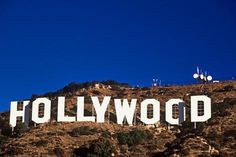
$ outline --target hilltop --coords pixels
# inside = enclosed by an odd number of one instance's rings
[[[32,123],[29,128],[22,125],[17,126],[13,135],[10,134],[9,121],[9,112],[1,113],[0,118],[0,128],[1,132],[0,139],[0,153],[4,156],[100,156],[176,156],[236,156],[236,81],[228,81],[217,83],[187,85],[181,86],[155,87],[145,87],[143,88],[133,87],[125,83],[121,83],[114,81],[104,81],[100,82],[94,81],[95,82],[77,83],[71,83],[58,91],[50,92],[40,95],[32,95],[30,102],[39,97],[47,97],[52,100],[52,120],[48,123],[35,126]],[[106,113],[107,122],[102,124],[90,122],[56,123],[57,102],[56,97],[61,96],[66,96],[66,115],[75,115],[76,111],[76,97],[81,95],[85,97],[85,107],[87,116],[93,114],[90,97],[94,95],[101,97],[108,95],[114,98],[137,98],[139,102],[144,99],[149,98],[154,98],[159,100],[161,104],[161,122],[154,126],[145,126],[136,118],[134,126],[120,125],[116,124],[116,118],[113,104],[110,105],[109,112]],[[195,130],[189,119],[189,105],[191,95],[208,95],[212,100],[212,118],[208,121],[204,123],[198,123]],[[165,102],[172,98],[178,98],[182,99],[186,102],[187,120],[180,126],[169,126],[164,120],[164,108]]]

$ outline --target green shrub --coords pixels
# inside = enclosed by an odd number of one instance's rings
[[[111,133],[108,131],[103,131],[101,135],[102,137],[106,138],[110,138],[111,137]]]
[[[112,90],[116,91],[120,91],[121,89],[121,87],[117,85],[111,85],[112,89]]]
[[[2,128],[1,133],[3,135],[8,137],[12,136],[12,128],[9,126]]]
[[[73,150],[73,154],[74,156],[89,157],[111,157],[113,152],[115,151],[115,147],[114,146],[110,141],[109,139],[104,138],[100,138],[100,139],[93,141],[91,145],[90,146],[86,145],[80,147]]]
[[[7,137],[0,135],[0,147],[7,139]]]
[[[63,157],[64,155],[64,150],[63,149],[59,147],[55,147],[53,150],[54,154],[58,157]]]
[[[40,139],[40,140],[32,143],[33,145],[39,147],[46,146],[48,143],[48,141],[43,139]]]
[[[92,147],[93,153],[91,154],[96,154],[96,155],[104,157],[109,157],[113,156],[111,155],[115,150],[115,148],[111,142],[107,139],[102,139],[100,140],[99,140],[92,144],[91,149]]]
[[[136,129],[134,130],[133,130],[127,133],[122,133],[124,132],[117,133],[117,140],[118,140],[120,144],[128,144],[130,146],[140,144],[146,140],[147,140],[148,136],[146,132],[146,131]]]
[[[18,123],[14,129],[14,135],[18,137],[19,136],[20,136],[24,133],[28,131],[30,129],[27,127],[28,126],[23,123],[20,123],[19,125]]]
[[[83,127],[74,128],[70,133],[71,136],[76,137],[80,136],[81,135],[90,135],[94,133],[94,132],[98,132],[97,131],[95,128],[91,128],[88,126],[81,126]]]
[[[136,129],[137,130],[134,130],[130,132],[131,136],[130,143],[131,141],[130,145],[136,144],[140,144],[141,143],[145,140],[147,139],[147,135],[145,131],[140,130]]]
[[[127,144],[128,141],[130,137],[129,138],[129,133],[126,133],[120,132],[118,133],[117,134],[117,140],[118,140],[120,144]]]

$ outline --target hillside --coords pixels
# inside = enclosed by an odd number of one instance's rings
[[[229,81],[212,84],[200,84],[180,86],[134,88],[124,83],[120,83],[113,81],[104,81],[102,82],[89,82],[81,84],[73,83],[57,91],[48,93],[41,95],[34,95],[29,99],[32,101],[39,97],[49,97],[52,101],[52,120],[48,123],[35,126],[32,123],[29,128],[22,125],[18,125],[13,135],[9,134],[9,113],[0,113],[0,128],[1,132],[0,139],[0,154],[3,156],[95,156],[117,156],[121,157],[130,156],[136,157],[157,156],[236,156],[236,81]],[[146,126],[141,123],[137,117],[135,125],[131,126],[123,126],[116,124],[114,104],[110,104],[109,110],[106,114],[107,123],[99,124],[91,122],[56,123],[57,100],[56,97],[61,96],[66,96],[66,115],[76,115],[76,96],[85,95],[85,107],[87,115],[92,115],[92,110],[90,96],[95,95],[100,97],[107,96],[112,96],[112,98],[137,98],[139,103],[142,99],[151,98],[158,99],[161,103],[161,122],[155,126]],[[190,117],[190,95],[208,95],[212,100],[212,117],[207,123],[198,123],[195,130],[189,119]],[[164,108],[165,102],[173,98],[178,98],[183,99],[186,103],[186,120],[182,126],[168,126],[164,119]],[[137,116],[138,114],[139,108],[137,108]]]

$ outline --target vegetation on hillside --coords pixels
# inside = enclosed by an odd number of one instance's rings
[[[87,156],[89,157],[102,156],[172,156],[176,155],[183,156],[236,156],[236,82],[227,82],[214,84],[182,86],[159,87],[141,88],[129,88],[129,84],[124,84],[113,81],[105,81],[99,82],[95,81],[81,84],[72,83],[60,90],[42,95],[51,98],[61,95],[66,95],[69,103],[66,109],[66,114],[75,114],[77,108],[73,96],[77,94],[85,96],[85,115],[92,115],[90,95],[94,95],[103,96],[109,93],[114,98],[127,98],[136,97],[139,101],[146,98],[157,98],[161,103],[161,123],[154,126],[145,126],[136,117],[136,125],[128,127],[127,125],[122,126],[115,124],[116,120],[113,103],[111,103],[109,123],[100,124],[89,122],[61,123],[56,123],[52,121],[47,124],[38,125],[35,127],[27,127],[23,124],[18,124],[13,133],[9,125],[9,112],[0,114],[0,155],[12,156],[16,155],[37,156]],[[204,123],[197,123],[197,127],[195,130],[190,120],[190,95],[205,94],[212,98],[212,118]],[[165,114],[164,109],[164,103],[171,98],[182,98],[186,103],[186,121],[180,126],[168,126],[164,120]],[[112,86],[112,89],[99,89],[89,88],[97,83]],[[52,100],[52,110],[53,120],[56,119],[56,113],[57,109],[56,100]],[[33,95],[31,101],[40,96]],[[140,116],[138,112],[136,116]]]

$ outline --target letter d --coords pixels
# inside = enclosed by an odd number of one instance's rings
[[[199,95],[201,96],[191,96],[191,122],[202,122],[206,121],[211,118],[211,99],[208,97],[204,95]],[[203,102],[203,108],[201,108],[203,113],[203,115],[199,115],[199,109],[200,111],[199,102]]]

